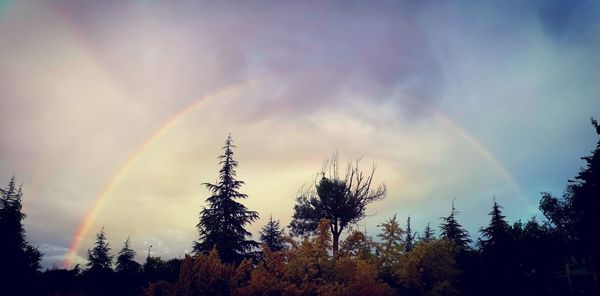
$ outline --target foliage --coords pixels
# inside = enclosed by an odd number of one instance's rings
[[[372,183],[375,170],[374,165],[370,173],[366,174],[359,169],[359,161],[348,164],[344,178],[339,175],[339,158],[335,154],[326,163],[321,173],[321,178],[315,185],[315,190],[304,191],[297,197],[292,220],[290,224],[291,234],[298,236],[302,236],[315,233],[322,218],[330,221],[330,230],[332,234],[333,254],[337,253],[339,246],[339,238],[344,229],[364,218],[367,205],[371,203],[384,198],[386,194],[386,188],[382,185],[372,189]]]
[[[134,260],[136,254],[134,250],[130,248],[130,240],[128,237],[125,242],[123,247],[119,253],[116,263],[116,271],[123,274],[128,275],[133,275],[138,274],[141,270],[141,265]]]
[[[23,222],[26,216],[22,211],[22,187],[17,187],[14,175],[10,180],[7,188],[0,188],[0,236],[1,240],[0,247],[0,277],[6,284],[3,288],[10,290],[21,280],[30,279],[39,273],[40,267],[41,254],[38,249],[34,247],[27,242]]]
[[[339,253],[341,256],[371,261],[375,259],[374,258],[373,249],[375,248],[375,244],[371,238],[363,233],[357,230],[353,230],[340,245],[340,249]]]
[[[268,222],[262,229],[259,233],[260,235],[261,242],[267,246],[270,250],[275,252],[284,250],[285,246],[284,237],[285,234],[283,228],[280,227],[279,220],[274,221],[271,215]]]
[[[540,203],[540,210],[557,229],[565,239],[570,242],[569,246],[574,255],[585,257],[589,256],[592,260],[597,269],[600,268],[600,237],[597,232],[600,227],[600,191],[600,138],[590,156],[581,157],[585,162],[585,167],[581,168],[574,180],[569,180],[570,184],[567,187],[561,200],[548,193],[543,193]],[[600,126],[595,119],[591,119],[591,123],[595,129],[597,135],[600,136]]]
[[[88,257],[87,270],[86,272],[94,274],[102,274],[111,273],[113,270],[112,263],[113,257],[110,253],[111,248],[110,248],[108,240],[106,238],[104,228],[102,228],[97,234],[95,243],[94,248],[88,251]]]
[[[450,216],[440,218],[444,221],[440,227],[441,231],[441,237],[453,243],[458,247],[463,250],[469,249],[469,243],[471,243],[468,232],[457,222],[456,217],[460,212],[455,208],[453,200],[452,204]]]
[[[414,248],[415,240],[416,233],[412,232],[410,220],[410,215],[407,219],[404,244],[404,250],[405,252],[409,252]]]
[[[396,275],[401,285],[401,289],[407,295],[458,295],[459,293],[456,287],[456,283],[459,272],[456,265],[456,258],[458,251],[457,247],[452,243],[448,241],[439,239],[418,244],[411,252],[406,253],[403,257],[396,270]]]
[[[207,253],[216,247],[220,256],[225,262],[238,263],[251,256],[252,249],[260,245],[256,242],[247,238],[252,236],[244,227],[258,218],[258,212],[250,211],[242,204],[235,200],[244,199],[248,196],[238,191],[245,182],[235,179],[238,162],[233,159],[233,140],[229,135],[223,147],[224,154],[219,157],[222,167],[219,172],[219,180],[216,184],[204,183],[212,194],[207,200],[209,206],[202,209],[200,213],[200,220],[197,226],[200,236],[199,241],[194,244],[194,252],[198,254]]]
[[[423,232],[423,234],[420,240],[422,242],[429,242],[435,239],[435,234],[433,230],[431,229],[430,222],[428,222]]]

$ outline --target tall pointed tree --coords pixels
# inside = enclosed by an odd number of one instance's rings
[[[265,226],[264,226],[260,232],[260,238],[262,243],[267,245],[271,251],[275,252],[284,250],[285,246],[283,238],[284,236],[284,230],[285,229],[281,228],[279,220],[274,220],[270,215],[269,220]]]
[[[424,230],[423,235],[421,238],[421,241],[424,242],[430,242],[434,240],[435,238],[435,234],[433,230],[431,229],[430,222],[428,222]]]
[[[406,228],[406,232],[404,244],[404,250],[405,252],[409,252],[413,249],[415,244],[414,240],[416,233],[413,233],[411,228],[410,215],[407,219]]]
[[[224,152],[219,158],[222,167],[219,172],[219,179],[216,184],[204,183],[212,194],[207,200],[208,206],[202,209],[200,213],[200,220],[197,226],[199,233],[199,241],[195,242],[193,248],[196,254],[207,254],[216,246],[220,258],[226,262],[238,263],[250,256],[253,249],[259,247],[258,243],[250,239],[251,235],[244,227],[259,218],[257,212],[249,210],[236,200],[247,198],[247,195],[239,192],[241,186],[244,182],[236,179],[236,169],[238,162],[233,159],[233,141],[230,134],[222,148]]]
[[[113,272],[112,263],[113,257],[110,253],[111,249],[108,241],[105,235],[104,227],[98,232],[94,246],[94,248],[88,251],[88,255],[87,272],[94,274],[104,274]]]
[[[446,217],[442,217],[441,232],[441,237],[450,241],[454,243],[458,247],[462,249],[467,249],[469,244],[471,240],[467,231],[460,225],[456,219],[456,217],[460,212],[454,207],[454,201],[452,201],[452,206],[450,215]]]
[[[494,198],[492,210],[489,214],[491,218],[490,223],[487,227],[481,228],[480,233],[482,234],[482,238],[480,238],[478,243],[481,248],[484,252],[492,252],[495,250],[499,250],[507,247],[510,239],[510,227],[501,211],[502,207],[498,204]]]
[[[23,226],[23,221],[26,216],[22,211],[22,188],[16,184],[14,175],[10,180],[7,188],[0,188],[0,263],[0,277],[9,286],[3,285],[3,289],[8,292],[13,284],[17,283],[39,272],[40,266],[41,254],[38,249],[30,245],[26,240],[25,230]]]
[[[120,251],[116,261],[116,271],[123,274],[128,275],[138,274],[141,270],[141,265],[134,260],[136,254],[134,250],[130,246],[130,240],[131,239],[127,238],[122,249]]]

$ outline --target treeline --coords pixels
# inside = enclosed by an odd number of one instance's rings
[[[1,190],[0,218],[2,269],[1,280],[9,279],[1,287],[7,294],[68,295],[596,295],[600,294],[599,272],[600,262],[600,141],[590,155],[582,158],[587,163],[568,184],[561,197],[555,197],[549,193],[542,193],[540,204],[541,219],[532,218],[509,223],[503,214],[501,206],[495,199],[491,200],[490,223],[479,230],[479,237],[475,241],[459,222],[459,213],[453,201],[448,216],[440,218],[440,229],[434,230],[429,223],[419,234],[411,228],[410,216],[402,223],[395,216],[378,226],[379,231],[374,238],[352,227],[365,216],[365,209],[370,204],[386,197],[386,187],[373,184],[375,168],[365,171],[360,169],[358,161],[350,163],[342,170],[335,154],[324,166],[315,185],[302,191],[297,198],[288,233],[272,216],[260,232],[260,242],[252,240],[246,226],[258,219],[258,213],[248,209],[238,201],[248,197],[239,191],[244,181],[237,180],[232,138],[228,136],[219,159],[221,167],[217,184],[205,183],[211,194],[207,199],[207,206],[201,210],[198,224],[199,238],[192,245],[194,252],[181,259],[166,260],[148,255],[144,264],[137,263],[128,239],[114,258],[103,228],[99,231],[93,248],[88,251],[88,263],[82,267],[40,271],[41,253],[26,242],[20,203],[22,193],[12,178],[7,188]],[[600,126],[592,118],[592,125],[600,137]]]

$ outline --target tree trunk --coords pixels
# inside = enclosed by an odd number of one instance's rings
[[[333,241],[332,246],[334,260],[336,258],[338,250],[339,242],[339,237],[341,233],[341,231],[339,232],[332,232],[332,237]]]

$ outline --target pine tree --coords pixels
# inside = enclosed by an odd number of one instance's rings
[[[124,274],[129,275],[138,274],[141,270],[141,265],[134,260],[136,254],[134,250],[130,248],[130,240],[131,239],[127,238],[122,249],[121,249],[117,258],[116,265],[116,272]]]
[[[486,228],[481,228],[480,232],[483,238],[479,239],[479,245],[484,252],[489,252],[507,247],[510,239],[510,225],[506,222],[505,217],[502,213],[501,208],[498,204],[494,198],[492,210],[489,214],[491,217],[490,223]]]
[[[448,217],[444,217],[440,218],[443,220],[441,227],[441,237],[450,241],[454,243],[458,247],[462,249],[467,249],[469,244],[471,240],[467,231],[457,222],[456,217],[460,212],[456,209],[454,205],[454,201],[452,201],[452,207],[450,215]]]
[[[104,226],[97,235],[95,245],[93,249],[88,251],[88,255],[87,272],[93,274],[104,274],[113,272],[112,265],[113,256],[109,254],[111,249],[105,235]]]
[[[382,229],[380,234],[376,235],[381,239],[381,243],[377,244],[377,250],[378,254],[382,261],[382,265],[387,266],[392,266],[398,263],[401,252],[404,248],[403,247],[403,236],[405,232],[400,226],[396,218],[396,214],[394,216],[378,226]]]
[[[233,262],[238,263],[250,256],[252,249],[260,245],[254,241],[248,238],[252,235],[243,227],[259,218],[258,213],[250,210],[235,200],[247,198],[247,195],[238,191],[244,182],[236,179],[236,169],[238,162],[233,159],[233,142],[231,136],[229,135],[223,148],[224,154],[219,157],[222,167],[219,172],[219,180],[216,184],[204,183],[212,194],[207,200],[209,205],[200,211],[200,220],[197,226],[199,233],[199,241],[195,242],[194,247],[195,254],[207,254],[216,246],[219,256],[224,262]]]
[[[421,239],[422,242],[430,242],[434,240],[435,239],[435,235],[433,230],[431,229],[430,224],[429,222],[428,222],[424,230],[423,235]]]
[[[0,246],[0,277],[8,284],[2,288],[7,292],[18,282],[35,275],[39,272],[40,266],[41,254],[38,249],[30,245],[26,240],[25,230],[23,226],[23,221],[26,216],[22,211],[22,186],[17,187],[14,175],[10,180],[7,188],[0,188],[0,237],[1,241]]]
[[[264,226],[260,232],[260,238],[262,243],[267,245],[271,251],[275,252],[285,250],[285,245],[283,240],[284,234],[284,229],[280,227],[279,220],[274,221],[271,215],[268,222],[265,226]]]
[[[414,240],[416,233],[412,233],[411,225],[410,220],[410,215],[407,219],[406,234],[404,244],[404,250],[405,252],[409,252],[413,249],[415,244]]]

